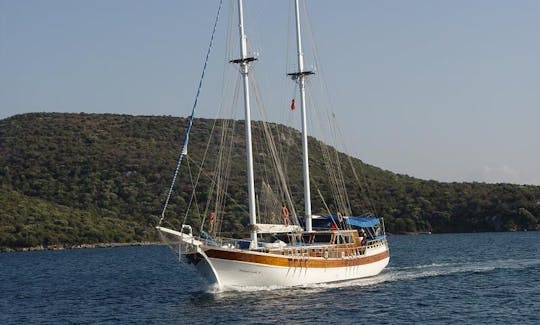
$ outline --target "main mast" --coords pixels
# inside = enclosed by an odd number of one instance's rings
[[[305,84],[305,77],[315,73],[312,71],[304,71],[304,65],[302,43],[300,23],[300,19],[299,0],[295,0],[296,33],[298,64],[298,71],[294,73],[289,73],[293,80],[296,80],[298,84],[300,92],[301,115],[302,123],[302,146],[303,168],[304,193],[305,211],[305,231],[312,231],[312,216],[311,207],[310,186],[309,165],[307,129],[306,107]]]
[[[244,89],[245,122],[246,157],[247,161],[248,191],[249,215],[251,231],[251,241],[250,248],[253,249],[257,248],[256,214],[255,195],[254,183],[253,160],[251,125],[250,97],[249,86],[249,63],[256,60],[256,58],[247,56],[247,39],[244,31],[243,12],[243,5],[242,0],[238,0],[239,29],[240,39],[240,59],[236,59],[231,61],[240,65],[240,72],[242,76]]]

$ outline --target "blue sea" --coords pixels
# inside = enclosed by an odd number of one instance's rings
[[[215,292],[203,285],[189,266],[177,262],[172,252],[165,246],[127,247],[15,253],[0,253],[0,324],[214,324],[221,323],[242,324],[309,323],[362,324],[447,323],[472,324],[492,324],[499,323],[540,324],[540,232],[497,233],[390,236],[391,261],[384,273],[372,278],[335,284],[313,285],[299,288],[250,290],[230,292]]]

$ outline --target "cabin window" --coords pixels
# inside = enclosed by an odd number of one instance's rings
[[[336,244],[349,244],[355,242],[350,234],[341,234],[337,236],[336,240]]]
[[[332,234],[328,233],[324,233],[322,234],[316,234],[314,240],[315,243],[330,243]]]

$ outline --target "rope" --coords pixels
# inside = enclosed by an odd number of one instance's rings
[[[190,117],[189,116],[188,127],[185,136],[181,151],[178,158],[177,163],[171,184],[168,193],[167,198],[164,204],[159,223],[160,226],[165,216],[165,212],[168,206],[181,165],[184,157],[187,153],[187,147],[191,130],[193,123],[194,116],[203,82],[207,65],[211,51],[212,51],[214,38],[222,7],[222,0],[220,0],[218,9],[213,28],[206,56],[195,98]]]
[[[293,198],[288,185],[288,179],[284,170],[283,165],[280,159],[276,145],[269,126],[267,122],[266,113],[260,94],[258,85],[253,77],[254,83],[253,81],[254,87],[255,98],[259,112],[263,116],[262,123],[265,139],[270,154],[272,159],[275,174],[279,185],[280,185],[286,200],[291,208],[292,220],[294,224],[299,224],[298,216],[293,203]]]

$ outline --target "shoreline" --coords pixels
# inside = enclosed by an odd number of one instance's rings
[[[165,245],[161,242],[133,242],[131,243],[105,243],[83,244],[68,245],[64,244],[60,244],[44,246],[42,245],[31,247],[18,247],[14,248],[10,247],[0,247],[0,253],[19,252],[46,251],[70,250],[71,249],[82,249],[105,248],[123,247],[138,246],[144,246]]]

